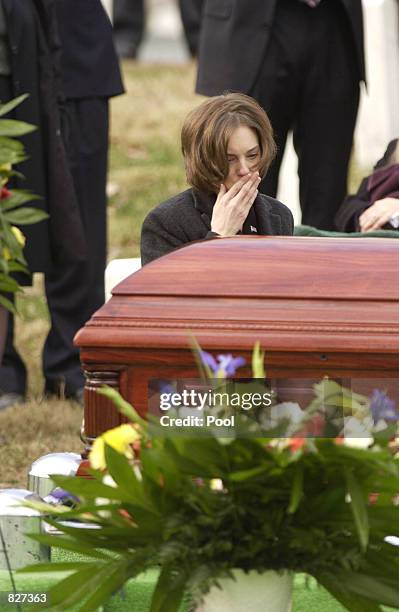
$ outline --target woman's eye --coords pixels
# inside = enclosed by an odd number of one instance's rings
[[[255,153],[250,155],[247,157],[250,159],[256,159],[258,157],[258,153]]]

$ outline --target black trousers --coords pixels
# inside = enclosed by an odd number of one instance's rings
[[[201,25],[202,12],[204,0],[179,0],[179,5],[182,23],[187,43],[191,56],[195,57],[198,52],[199,40]]]
[[[119,56],[124,57],[135,57],[139,46],[143,37],[145,20],[144,4],[144,0],[113,0],[113,17],[114,39],[116,50]]]
[[[75,334],[104,302],[104,272],[106,260],[106,190],[108,135],[108,98],[68,100],[67,111],[71,116],[68,149],[71,169],[84,225],[89,257],[86,262],[53,265],[50,271],[45,274],[45,290],[51,322],[51,327],[43,348],[43,369],[46,391],[68,396],[72,395],[84,385],[84,377],[81,369],[78,349],[72,344]],[[10,316],[4,357],[0,370],[0,389],[4,392],[14,392],[24,394],[26,390],[26,368],[14,345],[14,320]]]
[[[288,131],[293,130],[294,145],[298,158],[298,171],[300,183],[300,201],[302,212],[302,223],[326,230],[334,230],[334,216],[347,191],[347,173],[359,100],[359,80],[355,58],[355,46],[348,18],[340,2],[324,0],[318,7],[313,9],[296,0],[278,0],[272,33],[261,70],[252,94],[267,112],[273,127],[278,148],[278,155],[261,186],[265,193],[275,196],[278,185],[278,177]]]
[[[144,0],[114,0],[113,5],[113,14],[114,36],[115,44],[118,54],[123,57],[129,56],[134,57],[136,54],[143,36],[145,19]],[[183,27],[188,47],[192,57],[197,54],[201,21],[202,7],[205,0],[179,0],[179,5]]]

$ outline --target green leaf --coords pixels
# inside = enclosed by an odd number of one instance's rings
[[[7,198],[0,200],[0,211],[6,211],[20,206],[30,201],[42,199],[41,197],[34,194],[27,190],[12,190]]]
[[[202,360],[201,355],[202,348],[194,336],[190,333],[189,340],[191,347],[201,378],[203,381],[212,380],[214,377],[213,373],[208,365]]]
[[[67,577],[49,589],[48,594],[47,603],[38,605],[37,608],[50,608],[56,610],[67,610],[76,604],[80,604],[86,598],[88,594],[99,588],[104,578],[102,566],[98,564],[88,563],[87,567],[78,569],[78,571]],[[83,610],[86,608],[78,608]]]
[[[37,129],[37,127],[19,120],[5,119],[0,119],[0,136],[17,137],[27,134]]]
[[[101,497],[112,500],[116,500],[122,502],[132,502],[132,494],[118,488],[106,485],[96,480],[93,480],[81,478],[76,478],[68,476],[54,476],[53,479],[56,484],[81,498],[91,500],[97,497]]]
[[[29,97],[29,94],[24,94],[10,101],[5,104],[0,104],[0,117],[5,115],[22,103],[23,101]]]
[[[114,563],[108,570],[101,583],[98,588],[96,588],[90,597],[85,600],[83,611],[86,612],[96,611],[100,606],[108,601],[112,595],[122,588],[127,579],[138,573],[139,572],[133,571],[127,575],[127,564],[125,561],[122,563]]]
[[[26,157],[24,147],[22,143],[17,140],[12,139],[4,136],[0,136],[0,165],[7,164],[14,164],[23,161]]]
[[[88,563],[87,561],[76,562],[72,561],[68,562],[65,562],[43,563],[31,565],[15,570],[17,574],[18,573],[31,573],[54,572],[59,572],[72,571],[76,569],[83,568],[87,567]]]
[[[9,272],[23,272],[27,274],[29,274],[29,272],[27,266],[23,264],[12,260],[8,262],[8,268]]]
[[[17,309],[14,304],[0,293],[0,304],[10,312],[15,315],[19,314],[18,313]],[[0,285],[1,287],[1,283],[0,281]]]
[[[86,530],[76,527],[75,529],[76,533],[76,539],[66,538],[58,535],[40,534],[28,534],[30,538],[43,544],[71,551],[99,559],[105,560],[111,558],[110,553],[106,553],[95,549],[91,544],[87,544],[77,539],[82,536],[87,535],[80,532],[88,530]],[[49,521],[51,524],[55,524],[60,530],[63,530],[63,526]]]
[[[129,496],[131,501],[137,505],[147,509],[155,513],[157,509],[151,503],[150,499],[146,498],[141,480],[139,481],[126,457],[105,443],[105,457],[107,466],[110,474],[118,486],[118,490],[123,492],[126,497]]]
[[[124,399],[117,390],[108,386],[104,386],[96,390],[98,393],[107,397],[112,401],[113,401],[118,410],[132,422],[137,423],[146,428],[148,424],[146,420],[139,416],[139,415],[131,405],[131,404]]]
[[[23,207],[21,208],[14,209],[5,212],[4,216],[9,223],[20,225],[26,225],[33,224],[48,218],[49,216],[45,211],[38,209],[30,207]]]
[[[260,475],[265,473],[270,469],[270,465],[264,464],[246,470],[236,471],[229,474],[228,479],[234,482],[240,482],[251,479],[255,478]]]
[[[303,482],[304,478],[303,467],[302,465],[296,465],[295,468],[294,478],[293,479],[288,510],[287,509],[288,514],[292,514],[296,512],[303,495]]]
[[[343,605],[351,612],[382,612],[381,607],[377,604],[362,596],[356,596],[348,591],[345,587],[346,581],[340,582],[335,576],[323,574],[324,575],[314,575],[319,584],[323,586],[326,590],[330,592],[333,597]]]
[[[394,585],[386,583],[383,578],[368,574],[362,574],[361,570],[356,572],[346,572],[337,570],[337,579],[341,584],[345,584],[346,589],[358,597],[363,597],[379,604],[396,607],[399,608],[399,584]]]
[[[253,350],[252,357],[252,377],[258,379],[262,379],[266,378],[266,374],[264,366],[264,351],[261,350],[260,342],[258,341],[255,345]]]
[[[0,278],[0,287],[1,291],[3,291],[7,293],[12,293],[18,291],[19,287],[19,285],[16,280],[12,278],[1,273]]]
[[[186,576],[183,570],[180,574],[178,580],[173,574],[171,568],[167,567],[163,567],[158,579],[151,602],[150,612],[178,612],[180,606],[182,602],[184,594],[186,582]]]
[[[369,525],[367,509],[365,497],[355,477],[352,469],[348,468],[344,470],[344,475],[346,480],[347,490],[351,498],[351,502],[350,504],[357,530],[360,544],[363,551],[366,551],[368,545],[369,535]]]

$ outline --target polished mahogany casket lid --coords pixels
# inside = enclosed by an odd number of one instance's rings
[[[146,381],[151,377],[192,376],[197,372],[190,346],[190,337],[194,336],[203,348],[215,352],[231,352],[249,357],[255,342],[259,340],[266,353],[266,368],[270,377],[320,377],[324,375],[346,377],[396,377],[399,366],[399,285],[396,281],[399,259],[398,243],[395,239],[373,238],[342,238],[238,236],[192,243],[152,262],[117,285],[110,301],[98,310],[76,337],[87,379],[86,392],[86,428],[91,418],[87,413],[91,390],[105,382],[119,389],[140,411],[145,412]],[[86,432],[90,436],[98,434],[98,427],[93,425],[95,431]]]

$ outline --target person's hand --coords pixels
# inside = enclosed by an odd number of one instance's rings
[[[246,175],[238,181],[228,190],[223,183],[221,186],[213,210],[211,222],[211,230],[221,236],[232,236],[242,229],[243,224],[258,193],[258,187],[261,179],[257,171]]]
[[[389,222],[392,216],[397,212],[399,212],[399,199],[390,197],[388,197],[377,201],[364,212],[362,214],[359,218],[360,229],[362,232],[366,232],[379,229]]]

